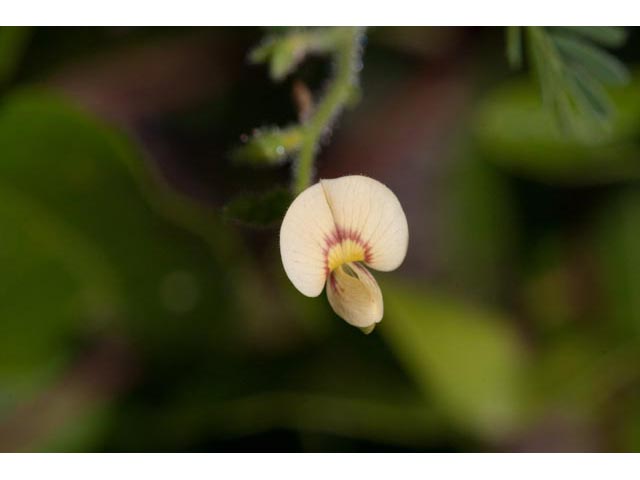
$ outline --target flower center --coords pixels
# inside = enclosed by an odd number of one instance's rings
[[[325,238],[326,245],[324,250],[325,260],[325,269],[327,274],[344,264],[361,261],[369,262],[371,257],[369,245],[361,239],[360,233],[350,230],[345,230],[337,227],[330,237]]]

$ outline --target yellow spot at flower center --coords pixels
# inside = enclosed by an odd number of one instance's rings
[[[365,250],[361,244],[351,239],[344,239],[330,247],[327,256],[327,263],[329,271],[333,271],[343,264],[365,260]]]

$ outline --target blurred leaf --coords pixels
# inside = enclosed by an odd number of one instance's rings
[[[295,29],[278,36],[270,36],[260,45],[251,52],[249,58],[252,63],[268,63],[272,80],[280,81],[290,74],[307,55],[313,53],[324,53],[330,51],[335,47],[343,32],[343,27],[317,27],[304,29]]]
[[[209,354],[213,345],[230,345],[230,333],[238,326],[228,321],[231,297],[227,288],[235,271],[220,266],[228,258],[234,258],[226,230],[220,227],[211,211],[199,212],[165,191],[163,186],[150,175],[135,147],[114,131],[56,96],[40,91],[23,91],[8,97],[0,108],[0,217],[3,227],[0,256],[5,274],[0,279],[0,359],[0,404],[5,408],[27,395],[33,382],[48,383],[74,357],[80,338],[105,329],[115,329],[130,335],[141,355],[166,357],[169,350],[185,362]],[[201,221],[210,227],[195,226]],[[217,321],[210,321],[214,311]]]
[[[611,43],[617,40],[616,34],[609,30],[599,35],[592,30],[581,31],[562,27],[544,27],[532,26],[526,28],[528,44],[532,65],[537,77],[544,105],[553,115],[557,124],[564,132],[586,143],[591,143],[594,137],[605,135],[610,127],[612,114],[606,94],[599,83],[610,85],[620,85],[628,83],[629,75],[625,66],[613,56],[601,48],[598,43],[600,37]],[[513,58],[512,65],[517,66],[517,45],[514,32],[508,32],[508,51]]]
[[[244,224],[256,226],[270,226],[279,223],[282,219],[292,200],[291,192],[285,188],[276,188],[265,193],[259,194],[246,194],[238,196],[226,205],[224,209],[224,215],[226,219],[238,221]]]
[[[615,48],[616,47],[621,47],[626,41],[628,36],[624,27],[587,26],[567,26],[565,27],[557,27],[557,29],[569,31],[582,36],[604,46]]]
[[[610,94],[617,111],[609,131],[604,135],[594,136],[588,146],[575,137],[564,135],[555,126],[551,112],[541,106],[532,85],[517,81],[504,84],[485,97],[476,112],[474,120],[474,133],[482,157],[503,166],[520,175],[550,183],[571,184],[583,184],[602,183],[636,178],[640,176],[639,148],[636,141],[636,133],[640,128],[640,87],[637,81]],[[589,100],[583,100],[597,102],[596,98]]]
[[[519,400],[523,370],[522,348],[515,333],[504,319],[486,311],[426,294],[424,290],[404,284],[393,284],[385,282],[384,287],[386,316],[379,329],[388,341],[399,359],[405,366],[425,393],[434,397],[445,412],[461,426],[487,437],[498,437],[517,427],[520,414]]]
[[[258,129],[246,143],[246,144],[235,149],[232,154],[233,159],[239,163],[244,163],[252,165],[280,165],[300,149],[304,136],[304,132],[301,126],[294,126],[283,129],[273,128]]]
[[[580,70],[577,70],[571,73],[570,81],[571,91],[573,92],[573,96],[577,103],[593,112],[593,115],[604,121],[608,118],[612,111],[612,107],[606,93],[603,88]]]
[[[21,27],[5,26],[0,28],[0,87],[9,81],[17,68],[30,37],[31,31],[31,27]]]
[[[582,68],[596,79],[608,85],[623,85],[629,82],[630,78],[629,72],[623,63],[619,61],[616,57],[605,51],[579,38],[562,33],[555,33],[552,37],[560,52],[578,66]]]
[[[116,314],[121,307],[121,298],[113,271],[95,245],[38,204],[9,187],[0,184],[0,223],[4,226],[0,240],[0,262],[4,271],[0,283],[0,395],[0,412],[18,399],[31,393],[33,388],[47,382],[65,365],[72,353],[70,340]]]
[[[271,79],[275,81],[283,80],[297,65],[302,60],[302,45],[297,41],[297,37],[292,36],[279,41],[275,38],[270,38],[250,53],[250,60],[254,63],[262,63],[269,62]]]

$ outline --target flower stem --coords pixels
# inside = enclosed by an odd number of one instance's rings
[[[361,37],[364,29],[358,27],[351,27],[342,29],[344,33],[339,40],[337,48],[334,54],[334,75],[330,81],[325,94],[317,105],[312,115],[304,125],[304,139],[294,165],[293,190],[296,195],[311,185],[314,172],[313,162],[323,136],[328,133],[334,120],[348,102],[357,84],[357,74],[360,68],[361,56]]]

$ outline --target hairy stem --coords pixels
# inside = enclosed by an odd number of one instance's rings
[[[304,139],[294,165],[293,189],[296,195],[311,185],[314,169],[313,161],[322,138],[330,129],[333,122],[342,109],[349,100],[357,81],[357,73],[360,67],[361,57],[361,36],[364,29],[357,27],[350,27],[344,29],[334,56],[334,75],[329,84],[325,94],[304,126],[305,134]]]

